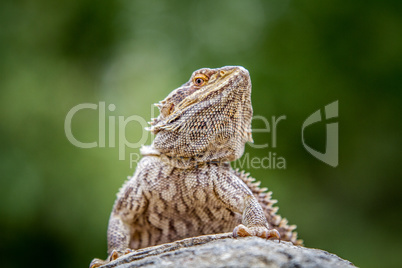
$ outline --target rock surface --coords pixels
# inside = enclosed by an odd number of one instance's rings
[[[158,250],[157,247],[144,250],[140,250],[141,254],[135,252],[125,255],[102,267],[117,267],[121,268],[144,267],[293,267],[355,267],[351,262],[344,260],[337,256],[322,250],[307,248],[293,245],[289,242],[282,242],[267,240],[255,237],[237,238],[228,238],[211,241],[200,245],[189,245],[182,247],[166,250]]]

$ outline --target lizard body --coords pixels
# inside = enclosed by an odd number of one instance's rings
[[[277,201],[271,199],[271,193],[259,187],[249,175],[231,168],[229,162],[238,159],[243,154],[245,142],[252,141],[251,134],[252,109],[251,102],[251,80],[247,70],[239,66],[228,66],[216,69],[205,68],[195,71],[188,82],[172,92],[164,100],[157,104],[160,109],[160,116],[151,122],[150,130],[156,135],[152,145],[141,148],[143,157],[137,166],[134,176],[127,181],[120,190],[109,220],[108,235],[108,262],[132,250],[167,243],[186,238],[233,231],[233,236],[257,236],[265,238],[277,238],[297,244],[302,244],[293,230],[297,227],[287,225],[287,221],[276,214],[277,208],[272,206]],[[96,267],[106,262],[96,259],[91,263],[91,267]]]

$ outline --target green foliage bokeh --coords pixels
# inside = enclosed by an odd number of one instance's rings
[[[127,177],[133,173],[135,166],[130,167],[129,153],[139,154],[139,148],[127,148],[124,161],[119,159],[118,147],[84,149],[76,147],[69,142],[64,131],[64,121],[69,110],[80,103],[115,104],[116,110],[106,109],[106,119],[113,117],[116,121],[115,132],[119,133],[118,118],[136,115],[148,120],[158,112],[150,105],[163,99],[170,91],[187,81],[193,71],[202,67],[218,67],[226,65],[242,65],[250,71],[253,85],[252,100],[255,114],[268,118],[286,116],[278,125],[276,148],[272,147],[270,133],[254,133],[255,144],[271,144],[269,148],[259,149],[246,145],[246,152],[252,157],[264,157],[270,152],[286,159],[286,169],[245,168],[273,192],[273,197],[279,200],[280,214],[298,226],[298,231],[306,246],[327,250],[362,267],[397,267],[402,264],[397,253],[401,251],[401,177],[402,43],[402,2],[398,1],[257,1],[105,1],[52,1],[4,1],[0,3],[0,172],[0,249],[3,267],[86,267],[93,257],[105,258],[107,222],[117,191]],[[339,100],[339,167],[333,168],[312,157],[303,147],[301,141],[301,125],[310,114],[335,100]],[[98,141],[98,111],[86,109],[80,112],[71,123],[74,137],[84,142]],[[309,129],[307,143],[322,150],[325,143],[325,122]],[[127,124],[125,135],[129,141],[136,142],[146,135],[147,144],[151,143],[151,136],[143,131],[141,124]],[[255,122],[254,128],[261,128],[260,122]]]

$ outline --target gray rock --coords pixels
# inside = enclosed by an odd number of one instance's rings
[[[294,268],[299,267],[355,267],[352,263],[326,251],[296,246],[289,242],[282,242],[267,240],[255,237],[237,238],[227,238],[209,241],[200,245],[188,244],[177,247],[171,247],[162,249],[157,247],[141,250],[141,254],[135,252],[125,255],[110,263],[101,267],[117,267],[122,268],[145,267],[235,267],[290,267]]]

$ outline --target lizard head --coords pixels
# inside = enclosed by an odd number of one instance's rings
[[[240,157],[244,151],[244,146],[247,141],[252,141],[251,132],[252,109],[251,102],[251,82],[249,74],[245,68],[238,66],[226,66],[221,68],[213,69],[205,68],[195,71],[188,82],[173,91],[162,101],[156,105],[160,110],[160,115],[150,123],[150,130],[156,135],[153,144],[154,148],[160,152],[171,157],[193,158],[198,162],[218,160],[222,161],[232,161]]]

